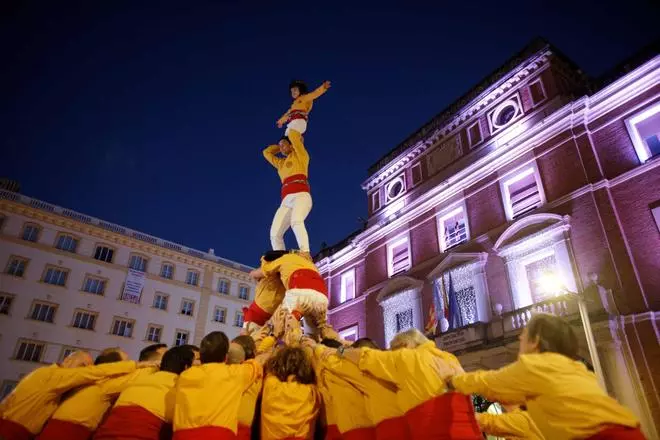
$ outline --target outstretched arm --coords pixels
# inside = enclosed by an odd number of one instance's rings
[[[304,101],[309,102],[313,101],[325,93],[331,86],[331,82],[326,80],[323,84],[313,91],[304,95],[301,97]]]
[[[286,122],[288,119],[290,110],[286,110],[288,111],[284,113],[281,118],[279,118],[276,124],[277,124],[278,128],[282,128],[282,127]]]
[[[280,149],[281,148],[277,145],[271,145],[263,150],[263,155],[266,160],[275,168],[279,168],[279,167],[282,162],[284,160],[276,156]]]

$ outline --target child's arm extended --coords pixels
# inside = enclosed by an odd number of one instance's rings
[[[331,86],[331,82],[326,80],[323,84],[313,91],[304,95],[301,96],[301,99],[307,102],[313,101],[325,93]]]

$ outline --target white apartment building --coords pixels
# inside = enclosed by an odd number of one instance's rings
[[[0,391],[3,398],[24,375],[39,366],[60,361],[74,349],[87,349],[94,355],[106,347],[121,347],[134,359],[145,346],[155,343],[164,343],[170,346],[185,343],[198,344],[207,332],[221,330],[231,338],[239,334],[243,321],[242,308],[248,306],[254,294],[254,284],[248,276],[250,267],[216,256],[212,252],[202,252],[9,191],[0,190]]]

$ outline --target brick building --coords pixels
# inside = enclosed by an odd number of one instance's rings
[[[649,438],[657,438],[660,427],[660,350],[658,326],[660,303],[660,58],[655,51],[600,81],[589,81],[573,63],[546,42],[536,40],[368,169],[369,177],[362,185],[368,200],[369,218],[363,229],[317,255],[317,263],[328,283],[331,299],[330,321],[347,339],[368,336],[386,346],[394,333],[413,327],[423,330],[434,303],[440,322],[434,333],[438,345],[458,355],[466,369],[499,367],[516,359],[518,334],[533,311],[542,310],[567,316],[581,333],[583,327],[574,296],[547,288],[548,275],[560,280],[563,290],[582,294],[587,304],[607,390],[637,413]],[[586,362],[593,363],[585,342],[582,355]]]

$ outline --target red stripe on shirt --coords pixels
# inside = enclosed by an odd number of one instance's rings
[[[325,282],[321,276],[316,270],[310,269],[297,269],[290,277],[288,283],[288,289],[311,289],[323,294],[327,297],[328,295],[327,288]]]
[[[84,426],[70,421],[59,420],[51,418],[42,431],[37,437],[37,440],[60,440],[64,439],[69,440],[89,440],[92,436],[93,432]]]
[[[408,411],[405,415],[411,437],[415,439],[444,440],[456,439],[467,440],[484,440],[477,423],[470,397],[459,393],[449,392],[433,398]]]

